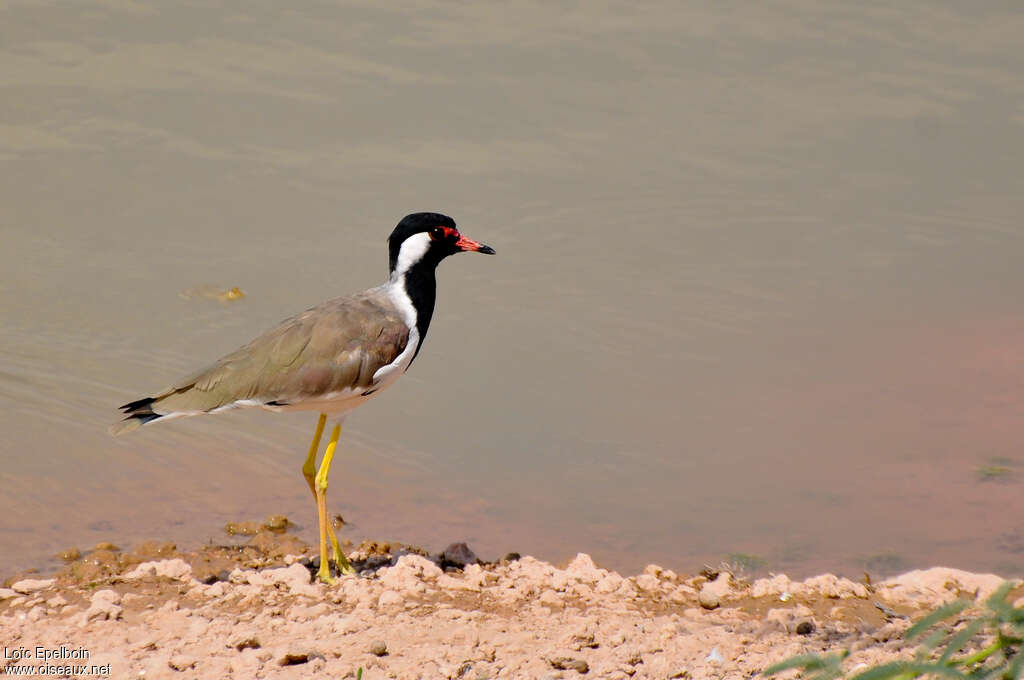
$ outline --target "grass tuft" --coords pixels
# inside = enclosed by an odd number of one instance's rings
[[[966,600],[959,600],[938,607],[907,630],[903,638],[909,642],[920,639],[914,659],[895,661],[870,668],[850,677],[842,668],[849,651],[832,654],[811,654],[796,656],[765,669],[762,675],[771,676],[787,670],[798,669],[807,680],[833,680],[849,677],[853,680],[906,680],[922,677],[967,679],[988,678],[995,680],[1014,680],[1024,677],[1024,655],[1020,654],[1024,640],[1024,608],[1015,608],[1007,599],[1014,584],[1007,581],[979,607]]]

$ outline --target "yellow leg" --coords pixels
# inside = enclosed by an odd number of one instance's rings
[[[329,469],[336,449],[341,429],[341,425],[335,425],[325,451],[323,459],[315,477],[314,490],[317,502],[320,536],[320,552],[321,560],[318,576],[320,580],[329,583],[333,581],[330,575],[329,561],[327,555],[327,540],[328,530],[333,534],[328,519],[326,509],[326,493],[328,486]],[[335,539],[334,543],[335,561],[341,574],[354,574],[355,570],[341,551]]]
[[[315,459],[326,421],[326,414],[321,413],[319,417],[314,435],[306,460],[302,467],[302,471],[312,493],[316,498],[316,493],[314,485],[314,479],[316,471],[315,463]]]
[[[315,461],[326,420],[326,414],[321,413],[319,417],[315,432],[305,462],[302,467],[302,471],[317,504],[319,513],[319,501],[315,485],[315,476],[316,472]],[[332,545],[335,562],[341,570],[341,565],[347,564],[347,560],[342,552],[332,524],[327,522],[327,535]]]

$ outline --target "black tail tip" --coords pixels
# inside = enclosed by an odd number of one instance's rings
[[[134,412],[147,413],[152,414],[151,406],[155,400],[151,396],[131,402],[127,403],[119,407],[124,413],[134,415]]]
[[[156,401],[152,398],[148,397],[125,404],[120,407],[126,417],[120,422],[110,426],[109,431],[111,435],[118,435],[132,431],[161,417],[161,414],[154,413],[152,409],[152,404]]]

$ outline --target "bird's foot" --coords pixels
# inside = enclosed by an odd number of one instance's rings
[[[356,570],[344,554],[340,549],[336,549],[334,555],[334,560],[340,575],[345,576],[351,576],[356,574]]]
[[[329,566],[326,562],[322,562],[317,574],[317,580],[328,585],[333,585],[336,583],[336,579],[331,575]]]

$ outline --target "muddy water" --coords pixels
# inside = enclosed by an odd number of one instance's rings
[[[424,2],[403,11],[335,3],[248,3],[235,9],[116,0],[91,3],[7,2],[0,11],[0,490],[0,573],[35,564],[64,547],[156,536],[193,544],[215,537],[225,522],[287,512],[312,539],[314,506],[299,471],[312,416],[238,413],[155,426],[116,440],[105,434],[117,407],[238,346],[274,322],[325,298],[375,285],[387,274],[384,239],[399,217],[416,209],[449,212],[468,235],[495,246],[496,258],[462,256],[443,263],[435,322],[417,364],[398,385],[349,419],[329,501],[351,523],[345,532],[435,546],[463,538],[485,557],[515,549],[559,561],[582,549],[610,567],[634,570],[651,560],[686,571],[730,557],[797,575],[824,570],[883,573],[933,564],[1024,574],[1024,173],[1024,15],[1011,3],[962,9],[959,3],[894,2],[864,8],[817,2],[678,8],[678,3],[482,6]],[[231,302],[196,293],[236,287],[247,295]]]

